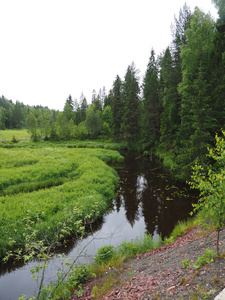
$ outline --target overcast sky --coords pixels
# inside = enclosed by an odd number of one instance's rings
[[[172,42],[171,25],[174,21],[174,16],[179,16],[179,10],[183,7],[185,0],[0,0],[0,10],[1,14],[0,23],[0,94],[13,101],[19,100],[25,104],[48,106],[49,108],[62,110],[69,93],[79,101],[82,91],[90,104],[93,88],[97,91],[105,86],[107,92],[110,90],[117,74],[123,79],[128,66],[134,62],[141,75],[145,73],[149,59],[151,49],[154,48],[157,56]],[[186,0],[192,11],[196,5],[205,12],[210,12],[215,19],[217,15],[211,0]]]

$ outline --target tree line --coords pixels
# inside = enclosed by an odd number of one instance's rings
[[[140,83],[139,72],[133,63],[129,65],[123,79],[117,75],[108,94],[104,88],[97,93],[93,91],[91,102],[88,106],[87,100],[82,93],[80,101],[74,100],[71,95],[67,98],[62,112],[51,110],[41,107],[28,107],[18,102],[14,104],[3,97],[0,100],[0,129],[9,128],[20,128],[27,126],[31,131],[33,140],[45,139],[50,140],[94,139],[99,138],[125,142],[129,148],[135,148],[141,151],[161,152],[168,155],[173,160],[175,171],[185,177],[190,174],[191,166],[196,160],[204,164],[206,157],[207,147],[213,144],[215,133],[220,132],[224,126],[225,106],[225,0],[212,0],[218,11],[218,18],[215,22],[210,14],[206,14],[196,7],[193,13],[185,3],[172,27],[172,43],[157,58],[152,48],[146,71],[142,82]]]

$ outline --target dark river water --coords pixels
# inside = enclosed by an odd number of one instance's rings
[[[145,157],[137,158],[127,156],[123,167],[117,170],[120,177],[120,185],[116,199],[113,200],[112,208],[99,220],[92,227],[91,233],[81,242],[71,241],[67,248],[63,250],[66,255],[74,259],[82,248],[86,247],[85,251],[79,259],[80,262],[90,262],[100,246],[111,244],[117,247],[124,240],[131,241],[141,236],[145,233],[150,233],[156,241],[160,234],[162,238],[169,235],[178,221],[187,219],[192,208],[192,203],[196,202],[197,198],[197,194],[187,186],[173,180],[169,174],[165,172],[161,164],[155,160],[151,160]],[[13,266],[5,264],[0,266],[0,300],[16,300],[24,294],[28,297],[36,295],[38,284],[31,277],[30,268],[35,264],[34,262],[25,266],[21,265]],[[55,258],[49,264],[46,274],[45,284],[55,280],[55,274],[57,270],[62,265]]]

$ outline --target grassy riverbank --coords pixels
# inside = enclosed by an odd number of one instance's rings
[[[52,237],[56,234],[60,224],[65,224],[66,220],[70,220],[71,231],[76,231],[78,225],[81,223],[91,222],[104,213],[114,196],[115,189],[118,184],[118,176],[114,169],[108,166],[105,162],[120,162],[124,160],[119,153],[115,151],[103,149],[85,149],[62,147],[43,147],[31,148],[27,147],[21,148],[4,148],[0,147],[0,170],[1,174],[0,181],[0,257],[3,258],[7,250],[11,250],[23,246],[24,242],[25,231],[27,227],[27,221],[32,222],[32,227],[37,233],[37,239],[43,239],[50,242]]]
[[[96,273],[96,277],[89,280],[83,284],[83,295],[79,298],[75,293],[72,297],[72,300],[85,299],[106,299],[110,300],[119,299],[174,299],[193,300],[206,299],[213,300],[224,288],[224,262],[225,244],[221,242],[221,253],[219,257],[215,256],[217,233],[212,229],[206,232],[203,227],[198,227],[196,220],[189,220],[191,221],[179,223],[175,228],[170,237],[157,245],[151,242],[151,238],[142,238],[134,243],[126,244],[126,248],[129,254],[135,249],[146,249],[131,257],[128,254],[128,260],[123,260],[121,255],[119,260],[115,264],[115,257],[122,253],[123,244],[116,250],[112,249],[112,254],[110,259],[106,259],[111,255],[107,254],[104,262],[102,255],[103,251],[100,249],[97,255],[97,269],[101,271]],[[221,232],[221,237],[224,241],[225,233],[224,228]],[[212,255],[206,255],[206,253],[215,253]],[[102,263],[98,261],[100,255]],[[147,247],[143,247],[144,243]]]
[[[70,293],[75,289],[73,288],[78,287],[73,299],[86,299],[85,295],[91,299],[102,299],[104,295],[108,293],[116,287],[120,286],[122,282],[121,275],[126,268],[126,264],[130,262],[135,262],[135,257],[150,251],[155,251],[164,245],[168,245],[174,243],[179,236],[183,236],[191,230],[196,227],[196,222],[192,219],[187,221],[178,223],[169,237],[163,241],[160,238],[158,241],[154,241],[150,235],[144,235],[141,237],[136,239],[132,242],[124,241],[116,248],[111,245],[106,245],[99,249],[95,257],[95,261],[90,265],[79,265],[74,268],[67,280],[62,284],[58,286],[57,282],[52,285],[48,286],[46,290],[42,294],[44,298],[48,299],[70,299]],[[131,281],[133,274],[132,266],[127,275]],[[50,298],[48,298],[48,294],[53,290],[54,290]],[[81,296],[83,293],[83,297],[77,297],[76,294]],[[82,282],[84,284],[82,290],[81,286]],[[146,268],[144,264],[142,268]],[[141,258],[140,263],[141,265]]]

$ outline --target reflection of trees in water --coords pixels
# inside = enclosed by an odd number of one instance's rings
[[[132,174],[129,172],[127,175],[127,180],[124,181],[123,190],[124,191],[120,194],[123,196],[124,206],[126,213],[126,217],[128,221],[131,225],[133,228],[134,223],[139,220],[139,210],[138,212],[139,205],[139,201],[137,197],[137,175],[136,173]]]
[[[120,176],[120,198],[117,199],[117,201],[116,206],[118,210],[119,204],[119,200],[123,199],[123,206],[124,204],[126,218],[133,228],[135,221],[139,221],[140,214],[139,210],[140,196],[141,198],[140,188],[140,184],[138,176],[139,172],[139,168],[138,161],[136,160],[132,157],[125,157],[125,170],[119,172]]]
[[[157,221],[156,218],[158,210],[157,202],[157,198],[155,194],[154,188],[152,186],[148,186],[143,192],[142,197],[142,210],[143,216],[145,220],[146,228],[146,232],[151,234],[153,235],[155,230],[155,226]]]
[[[126,213],[126,217],[132,227],[143,215],[146,226],[146,232],[147,232],[153,235],[157,230],[157,234],[161,234],[162,238],[170,234],[178,220],[184,220],[192,209],[191,202],[191,195],[188,199],[184,197],[184,193],[183,186],[176,183],[170,179],[168,174],[163,171],[160,165],[150,160],[143,158],[136,160],[126,160],[125,169],[120,172],[121,183],[119,195],[116,201],[117,212],[119,210],[122,203],[123,203]]]

